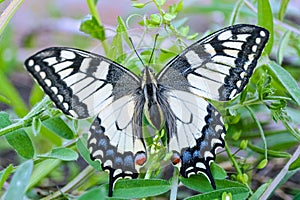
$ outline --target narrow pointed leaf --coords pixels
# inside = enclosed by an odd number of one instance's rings
[[[32,173],[33,165],[33,163],[30,159],[19,166],[16,171],[11,180],[10,185],[6,193],[5,194],[3,199],[6,200],[13,200],[11,199],[17,200],[21,200],[24,198],[27,187],[29,183],[30,177]]]
[[[66,148],[55,148],[57,149],[53,149],[50,154],[46,155],[39,155],[38,157],[48,158],[55,159],[59,159],[65,161],[73,161],[78,159],[78,154],[74,150]]]
[[[1,189],[4,183],[7,179],[11,173],[13,169],[13,167],[11,163],[9,166],[0,172],[0,187]]]
[[[44,121],[42,123],[45,127],[53,132],[58,135],[66,139],[72,139],[74,138],[74,134],[73,132],[67,124],[59,117],[55,117]]]
[[[286,90],[287,92],[293,99],[297,104],[298,105],[300,105],[300,89],[295,79],[291,76],[289,72],[288,72],[283,68],[276,63],[271,61],[266,65],[271,72],[275,74],[276,77],[282,85]]]

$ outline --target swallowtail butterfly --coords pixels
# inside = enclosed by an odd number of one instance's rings
[[[141,77],[134,74],[119,64],[99,55],[77,49],[64,47],[54,47],[45,49],[37,53],[25,61],[26,67],[46,93],[63,113],[77,119],[96,117],[90,128],[88,138],[88,148],[93,159],[99,160],[103,169],[110,171],[110,179],[109,196],[111,196],[115,182],[120,178],[137,178],[140,169],[147,160],[147,147],[142,133],[143,117],[144,115],[153,127],[159,130],[164,126],[167,136],[167,150],[173,153],[171,161],[174,165],[179,167],[182,177],[188,177],[193,174],[203,173],[209,180],[213,188],[216,188],[210,169],[210,163],[215,160],[217,149],[224,147],[225,128],[220,113],[209,103],[205,99],[224,101],[230,100],[242,91],[251,76],[264,47],[268,40],[269,32],[263,28],[252,25],[240,24],[222,29],[194,43],[173,59],[156,75],[146,66]]]

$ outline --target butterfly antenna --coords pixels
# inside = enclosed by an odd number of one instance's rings
[[[134,45],[131,37],[129,37],[129,39],[134,50],[137,56],[145,68],[145,65],[143,61],[137,51]]]
[[[156,45],[158,36],[160,34],[157,33],[155,37],[153,48],[150,58],[148,63],[148,67],[150,65],[152,58],[153,57]]]

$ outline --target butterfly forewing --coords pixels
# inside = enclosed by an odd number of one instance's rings
[[[230,100],[240,93],[248,82],[251,76],[264,47],[268,39],[269,34],[267,30],[257,26],[240,24],[222,29],[208,36],[193,44],[172,60],[167,65],[157,76],[158,81],[162,86],[174,89],[189,91],[203,97],[215,100]]]
[[[269,36],[268,31],[257,26],[240,24],[222,29],[193,44],[168,63],[160,73],[154,77],[148,69],[146,79],[138,77],[120,65],[102,56],[76,49],[61,47],[49,48],[39,52],[25,61],[25,66],[56,105],[61,110],[66,114],[78,119],[96,116],[88,134],[88,146],[92,159],[100,161],[103,169],[110,171],[109,197],[111,196],[115,182],[120,178],[137,178],[140,168],[147,161],[147,151],[143,137],[142,128],[144,115],[152,122],[158,122],[155,127],[161,127],[160,122],[164,122],[167,135],[167,149],[174,153],[171,160],[174,165],[179,167],[182,176],[187,177],[193,174],[204,173],[215,189],[216,187],[209,166],[215,159],[217,149],[224,146],[225,129],[220,113],[202,97],[217,100],[230,100],[242,91],[251,76]],[[154,114],[153,108],[159,112]]]
[[[212,186],[216,187],[209,167],[210,163],[215,160],[216,152],[218,148],[224,147],[225,130],[222,118],[219,112],[210,104],[201,97],[217,100],[230,100],[240,93],[248,82],[251,76],[264,47],[268,39],[269,34],[267,30],[256,26],[243,24],[229,27],[220,30],[193,44],[172,60],[167,65],[157,76],[158,83],[162,101],[166,122],[166,129],[169,141],[168,148],[175,153],[172,158],[173,165],[180,167],[180,172],[184,177],[188,177],[193,174],[202,173],[206,175]]]
[[[76,49],[55,47],[46,49],[34,55],[26,60],[25,65],[28,70],[34,77],[43,89],[50,97],[58,108],[66,114],[78,119],[90,117],[97,115],[96,119],[91,126],[88,139],[88,148],[91,154],[91,158],[95,160],[99,160],[103,169],[110,171],[110,181],[109,194],[111,197],[114,184],[117,179],[127,177],[136,178],[139,172],[139,168],[145,163],[147,158],[145,146],[142,136],[142,115],[144,100],[140,93],[139,79],[133,74],[121,66],[106,58],[98,55]]]
[[[116,63],[102,56],[76,49],[63,47],[54,47],[43,50],[37,53],[25,61],[25,65],[29,72],[32,74],[39,84],[50,97],[57,107],[65,113],[79,119],[90,117],[97,115],[99,111],[116,99],[122,97],[124,94],[133,93],[135,89],[139,87],[139,79],[132,73]]]

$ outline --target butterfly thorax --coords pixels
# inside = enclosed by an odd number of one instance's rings
[[[162,127],[164,119],[163,114],[163,113],[157,99],[157,81],[154,75],[151,70],[147,67],[146,67],[143,73],[142,86],[143,93],[145,98],[144,113],[149,123],[159,131]]]

